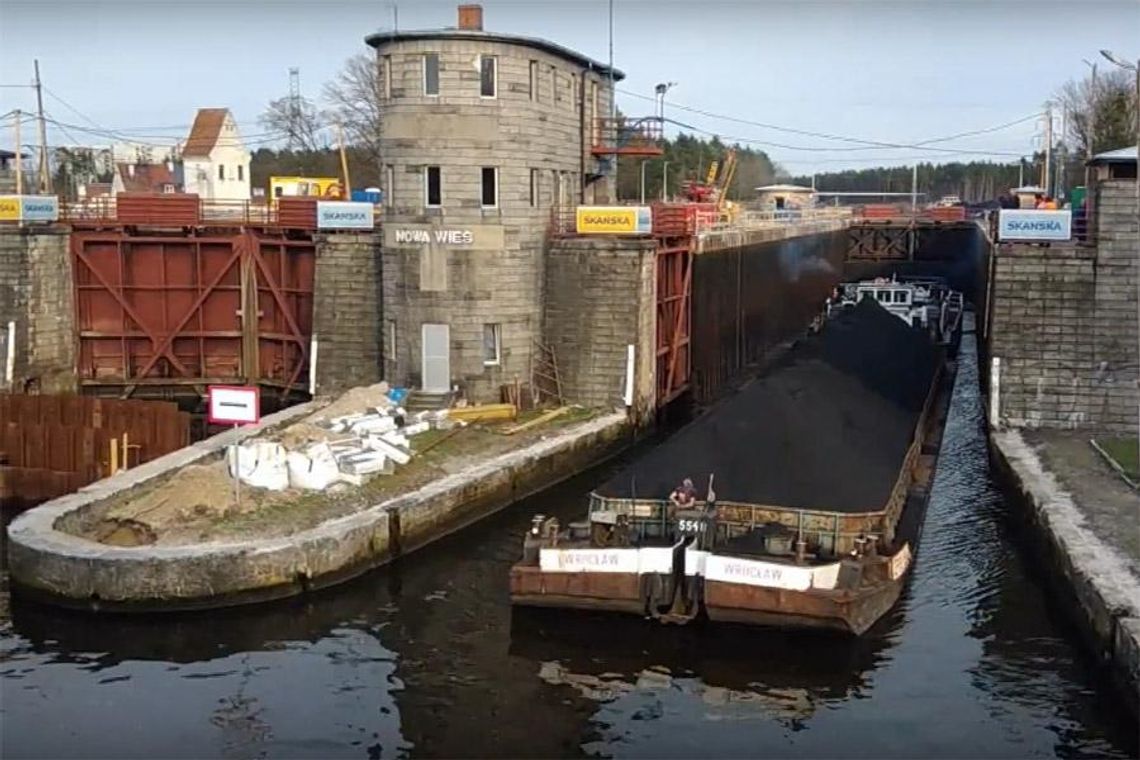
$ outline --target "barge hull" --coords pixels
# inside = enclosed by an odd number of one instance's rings
[[[642,575],[630,573],[546,572],[536,566],[515,566],[510,575],[510,596],[512,604],[543,607],[563,607],[587,610],[603,610],[643,615],[646,607],[642,587]]]
[[[905,579],[905,575],[897,580],[886,582],[873,589],[865,589],[854,595],[837,593],[833,597],[818,592],[806,593],[766,587],[754,587],[714,582],[705,582],[705,609],[709,620],[716,622],[791,628],[809,628],[838,631],[860,636],[890,610],[899,598]]]

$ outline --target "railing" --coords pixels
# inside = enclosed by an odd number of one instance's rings
[[[851,552],[857,545],[858,541],[868,535],[885,535],[891,532],[898,515],[889,502],[882,510],[862,513],[849,513],[784,506],[753,504],[730,501],[716,501],[716,518],[713,524],[712,548],[722,546],[724,542],[766,526],[778,525],[804,537],[813,552],[828,556],[838,556]],[[665,539],[671,536],[671,521],[668,516],[670,501],[657,499],[610,498],[594,493],[590,496],[589,513],[608,512],[628,518],[632,538],[638,542],[654,539]],[[690,509],[705,510],[708,503],[697,500]]]
[[[1058,244],[1066,244],[1081,247],[1094,247],[1098,244],[1095,224],[1089,224],[1089,219],[1086,212],[1081,209],[1072,209],[1071,238],[1067,241],[1058,241]],[[995,245],[1004,242],[999,240],[999,209],[993,209],[985,212],[981,220],[980,220],[991,244]],[[1035,245],[1027,241],[1025,245]],[[1008,245],[1012,241],[1003,241]]]
[[[735,219],[725,219],[723,212],[717,220],[698,223],[697,233],[717,233],[746,231],[777,228],[821,221],[848,219],[852,217],[852,210],[848,207],[824,207],[818,208],[779,210],[745,210],[736,215]]]
[[[969,221],[972,217],[965,206],[947,206],[916,209],[904,204],[868,204],[854,207],[852,217],[862,221],[880,221],[886,223],[912,223],[917,222],[956,223]],[[984,216],[984,212],[977,212],[974,216]]]
[[[650,203],[652,210],[652,234],[657,236],[674,237],[733,231],[743,231],[783,227],[819,221],[851,218],[852,213],[849,207],[834,207],[788,210],[745,210],[730,218],[729,212],[717,209],[714,203]],[[576,237],[576,206],[551,208],[549,232],[551,238]],[[618,205],[630,206],[641,205],[627,203]]]
[[[206,200],[192,194],[146,194],[124,193],[114,197],[101,197],[73,202],[59,203],[59,221],[67,223],[94,224],[121,224],[178,227],[211,225],[228,226],[268,226],[306,230],[317,230],[316,198],[281,198],[271,203],[248,201]],[[378,208],[374,212],[374,222],[378,225],[380,212]]]
[[[624,118],[618,119],[603,117],[594,118],[592,137],[592,152],[597,155],[637,155],[648,156],[662,154],[663,121],[657,117],[646,117],[632,120]]]

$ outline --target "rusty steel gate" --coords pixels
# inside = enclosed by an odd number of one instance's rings
[[[309,385],[309,354],[312,325],[315,249],[311,234],[271,229],[197,228],[166,234],[129,227],[73,230],[71,238],[77,339],[77,371],[84,393],[159,398],[202,397],[208,383],[255,384],[276,390],[282,403],[307,393]]]
[[[665,406],[690,389],[693,256],[693,236],[695,229],[694,204],[654,204],[653,209],[653,230],[657,241],[656,264],[656,321],[657,325],[656,388],[657,406]]]

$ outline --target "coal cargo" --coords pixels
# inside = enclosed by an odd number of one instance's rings
[[[844,512],[872,512],[883,508],[897,479],[935,373],[939,355],[924,332],[911,328],[872,301],[865,301],[828,322],[822,333],[798,343],[776,366],[735,395],[721,403],[598,489],[599,496],[617,498],[664,499],[684,477],[692,478],[702,498],[712,474],[717,500]]]

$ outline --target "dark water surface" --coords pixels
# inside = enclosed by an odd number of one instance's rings
[[[989,479],[972,337],[967,335],[946,438],[913,580],[898,607],[862,640],[797,635],[753,629],[665,628],[619,617],[512,613],[507,600],[507,570],[520,553],[522,535],[534,511],[576,518],[584,507],[583,494],[611,470],[595,471],[381,570],[313,598],[236,611],[161,618],[90,617],[16,603],[0,619],[0,757],[235,757],[560,756],[584,754],[655,757],[1128,757],[1137,754],[1137,728],[1083,657],[1014,546],[1002,516],[1007,506]]]

